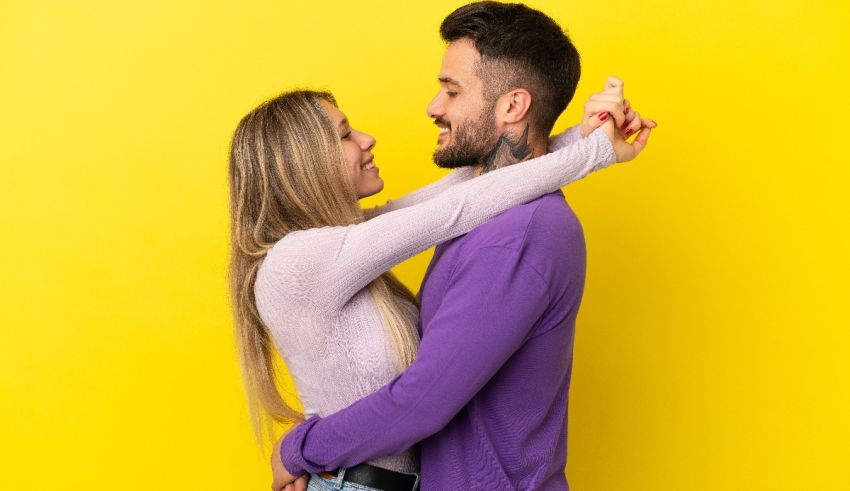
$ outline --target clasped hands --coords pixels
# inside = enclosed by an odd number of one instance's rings
[[[623,81],[611,75],[606,82],[605,87],[602,91],[592,94],[584,106],[584,113],[581,124],[581,136],[586,138],[594,129],[601,128],[611,141],[618,162],[624,162],[632,160],[645,148],[651,130],[658,125],[653,120],[641,117],[628,100],[624,98]],[[628,139],[633,135],[637,135],[630,143]]]

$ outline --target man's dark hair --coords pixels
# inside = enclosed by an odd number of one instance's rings
[[[485,100],[492,103],[501,95],[516,88],[524,88],[532,94],[530,119],[534,129],[547,136],[556,120],[571,100],[575,92],[580,75],[580,57],[575,47],[557,23],[545,14],[521,4],[480,1],[460,7],[445,18],[440,27],[441,36],[447,43],[466,38],[470,39],[481,56],[481,61],[476,70],[483,83]]]

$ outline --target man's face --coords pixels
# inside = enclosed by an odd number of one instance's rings
[[[491,150],[496,140],[495,101],[484,101],[483,85],[474,68],[480,57],[471,40],[461,39],[449,44],[444,54],[439,78],[440,89],[427,108],[428,115],[435,120],[435,124],[439,127],[438,146],[434,153],[434,160],[437,165],[444,168],[455,168],[479,164],[484,156]]]

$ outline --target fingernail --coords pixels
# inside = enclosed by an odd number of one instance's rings
[[[631,129],[629,129],[625,132],[625,136],[627,136],[627,137],[631,135],[632,134],[634,130],[630,128]]]
[[[607,120],[608,116],[608,113],[606,112],[602,112],[604,113],[600,113],[598,117],[599,117],[599,119],[603,121]]]

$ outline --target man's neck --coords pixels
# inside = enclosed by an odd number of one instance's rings
[[[522,133],[518,136],[508,131],[503,132],[489,153],[483,157],[481,162],[473,168],[476,176],[504,167],[511,165],[545,154],[548,142],[542,139],[529,139],[529,127],[527,123]]]

